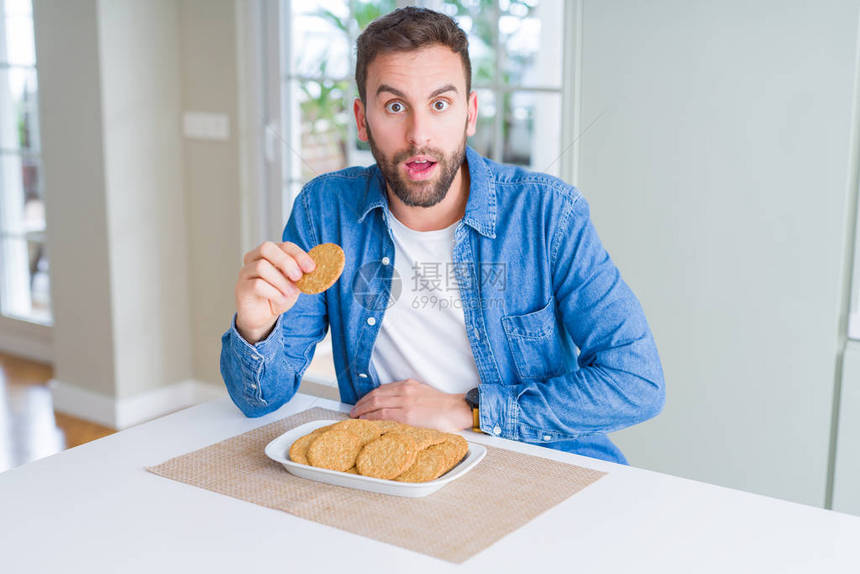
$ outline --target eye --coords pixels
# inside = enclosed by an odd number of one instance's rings
[[[449,107],[450,103],[444,100],[436,100],[432,105],[434,110],[437,111],[443,111],[445,110]]]
[[[405,109],[404,105],[400,102],[396,101],[392,101],[385,106],[386,111],[393,113],[400,113]]]

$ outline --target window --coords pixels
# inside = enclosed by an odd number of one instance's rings
[[[479,108],[478,130],[468,143],[483,155],[502,162],[524,165],[532,169],[558,175],[562,117],[562,34],[564,19],[564,3],[560,0],[426,0],[412,3],[443,12],[453,17],[469,36],[473,75],[473,89],[478,92]],[[285,110],[283,133],[290,134],[292,148],[285,171],[289,188],[284,191],[294,197],[305,183],[319,174],[353,165],[370,165],[374,162],[368,146],[356,138],[351,102],[357,93],[353,78],[355,61],[354,49],[356,37],[368,23],[398,6],[396,1],[327,0],[315,2],[292,2],[287,22],[290,28],[283,58],[288,64],[285,80]]]
[[[558,175],[560,167],[558,161],[561,140],[562,72],[562,28],[564,20],[564,5],[562,0],[427,0],[416,3],[442,12],[454,18],[469,37],[473,87],[478,95],[479,118],[477,132],[468,143],[484,156],[501,162],[522,165],[537,171]]]
[[[284,44],[288,51],[283,60],[288,63],[285,96],[287,103],[283,132],[290,135],[294,145],[285,170],[289,187],[285,192],[294,197],[308,181],[317,175],[352,165],[370,165],[375,162],[368,146],[357,139],[352,110],[352,103],[357,94],[354,79],[355,57],[354,50],[355,42],[362,29],[373,20],[397,7],[394,0],[363,2],[359,0],[331,0],[315,2],[293,2],[289,20],[291,42]]]
[[[469,36],[473,88],[478,94],[479,119],[476,134],[467,142],[481,154],[497,161],[522,165],[534,170],[557,175],[562,173],[561,159],[563,37],[566,4],[561,0],[425,0],[416,2],[349,0],[324,0],[308,2],[281,0],[282,22],[282,119],[281,132],[287,149],[283,155],[283,206],[289,206],[304,184],[317,175],[352,165],[369,165],[375,162],[367,145],[356,137],[351,101],[358,95],[354,80],[356,38],[369,22],[401,5],[415,4],[451,15]],[[335,379],[328,336],[318,347],[307,376],[332,383]]]
[[[31,1],[27,0],[5,0],[2,4],[2,24],[0,28],[0,314],[39,323],[51,323],[48,258],[45,243],[44,193],[41,176],[38,111],[38,91]]]

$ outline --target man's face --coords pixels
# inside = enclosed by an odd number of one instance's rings
[[[354,106],[359,138],[369,142],[373,154],[390,188],[405,205],[431,207],[445,198],[464,160],[466,137],[474,134],[477,115],[477,98],[475,94],[466,94],[466,81],[463,65],[459,55],[443,45],[435,45],[415,51],[384,54],[375,58],[368,67],[366,83],[366,106],[357,98]]]

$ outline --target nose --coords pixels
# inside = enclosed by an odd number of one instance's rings
[[[430,141],[430,118],[429,113],[422,110],[415,110],[411,115],[407,131],[407,136],[409,144],[417,148],[429,145]]]

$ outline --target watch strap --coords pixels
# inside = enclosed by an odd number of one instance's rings
[[[464,398],[466,402],[472,410],[473,418],[473,422],[472,431],[481,432],[480,425],[479,402],[479,389],[477,387],[471,389],[466,393]]]

